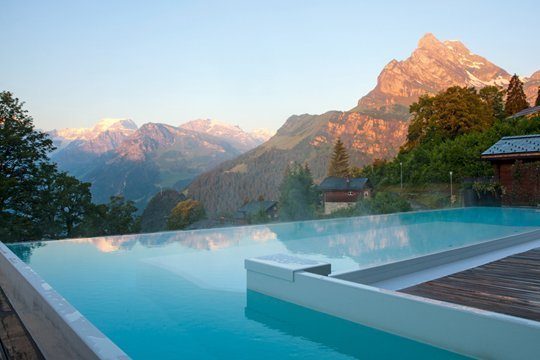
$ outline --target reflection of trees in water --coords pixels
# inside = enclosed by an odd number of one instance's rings
[[[148,234],[128,235],[68,240],[72,242],[93,244],[99,251],[108,252],[131,249],[138,243],[148,248],[165,246],[175,243],[198,250],[216,250],[240,245],[241,241],[262,243],[276,239],[283,243],[289,251],[300,254],[319,254],[334,258],[349,257],[360,262],[372,257],[379,261],[392,260],[432,251],[434,247],[459,246],[479,235],[472,232],[464,238],[463,223],[471,223],[502,226],[517,226],[521,224],[540,226],[540,213],[533,210],[490,208],[470,208],[445,211],[423,212],[314,221],[275,224],[256,226],[201,230],[166,232]],[[9,246],[23,261],[28,262],[34,249],[44,246],[47,242],[30,242]],[[438,244],[432,243],[443,238],[447,240]],[[450,223],[461,223],[454,226]],[[424,226],[430,223],[434,226]],[[494,238],[497,232],[494,228]]]
[[[409,213],[380,216],[371,216],[343,219],[293,223],[269,225],[270,229],[276,233],[279,240],[292,252],[300,254],[321,254],[331,258],[349,257],[361,264],[391,261],[442,250],[446,248],[465,245],[473,241],[486,240],[504,235],[499,228],[490,226],[514,226],[525,218],[529,224],[540,223],[540,213],[517,211],[513,209],[488,208],[470,209]],[[465,224],[479,224],[482,228],[480,233],[472,229],[468,232]]]
[[[276,235],[267,226],[258,226],[254,227],[241,227],[216,229],[185,231],[161,233],[150,236],[148,234],[140,237],[139,242],[143,245],[149,247],[162,246],[173,243],[177,243],[187,247],[199,250],[216,250],[239,245],[242,240],[260,242],[264,242],[275,239]]]
[[[357,218],[332,221],[297,223],[284,224],[271,227],[285,247],[292,252],[300,254],[320,254],[332,258],[348,257],[358,261],[368,254],[381,252],[379,257],[385,255],[392,256],[392,254],[379,250],[392,249],[405,249],[409,248],[410,237],[408,233],[408,229],[400,224],[400,219],[395,217],[373,217],[371,218]]]
[[[37,241],[38,242],[31,242],[11,245],[9,246],[10,250],[20,258],[23,262],[28,263],[30,262],[30,259],[34,250],[43,246],[45,246],[45,244],[46,243]]]
[[[106,252],[111,252],[121,250],[130,250],[138,243],[148,248],[161,247],[176,243],[180,245],[199,250],[216,250],[239,245],[242,240],[260,242],[264,242],[275,239],[276,235],[267,226],[259,226],[255,227],[244,227],[202,230],[187,231],[165,232],[152,234],[134,235],[115,236],[72,240],[73,242],[82,243],[88,243],[94,245],[99,251]]]

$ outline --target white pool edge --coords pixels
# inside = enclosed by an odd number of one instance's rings
[[[526,359],[535,358],[540,352],[540,322],[441,301],[416,296],[357,282],[359,279],[372,280],[376,285],[383,278],[387,281],[391,276],[400,277],[410,273],[407,267],[409,260],[387,267],[381,266],[383,277],[376,276],[376,267],[363,274],[368,276],[351,276],[356,282],[329,276],[330,270],[323,274],[319,272],[315,273],[305,266],[305,259],[289,257],[287,264],[283,261],[271,262],[272,257],[246,259],[245,266],[247,273],[247,289],[347,320],[461,354],[480,358],[503,359]],[[521,236],[499,239],[499,244],[486,244],[485,251],[489,248],[499,250],[498,246],[519,245],[519,241],[530,241],[537,244],[540,232],[535,231]],[[430,260],[436,260],[432,265],[441,266],[441,255]],[[315,265],[318,270],[329,264],[323,262]],[[460,248],[463,254],[467,254],[472,249]],[[448,259],[455,258],[457,252],[453,251]],[[424,269],[420,261],[413,265]],[[478,246],[471,252],[477,254]]]
[[[47,283],[28,265],[21,260],[4,244],[0,241],[0,285],[28,331],[46,359],[129,359],[129,356],[125,353]]]
[[[449,249],[433,253],[396,261],[363,269],[333,273],[332,277],[391,290],[398,290],[472,268],[516,254],[540,247],[540,229],[526,232],[486,241]]]

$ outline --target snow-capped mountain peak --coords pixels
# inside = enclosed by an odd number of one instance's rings
[[[103,118],[92,128],[93,132],[101,132],[110,130],[117,131],[133,130],[137,130],[137,126],[131,119],[127,118]]]
[[[244,130],[237,125],[230,124],[216,120],[210,119],[196,119],[180,125],[180,128],[206,134],[223,139],[231,143],[235,147],[243,151],[250,150],[268,139],[268,137],[244,131]]]
[[[97,137],[104,132],[109,131],[126,133],[127,134],[137,130],[137,126],[131,119],[123,118],[102,118],[97,124],[92,127],[86,128],[67,128],[55,130],[49,132],[53,138],[60,138],[63,140],[77,140],[75,139],[89,140]]]

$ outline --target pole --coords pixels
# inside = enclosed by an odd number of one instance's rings
[[[400,188],[402,192],[403,189],[403,165],[401,161],[400,163]]]
[[[453,177],[453,172],[451,171],[449,172],[450,178],[450,196],[451,194],[450,200],[452,206],[453,196],[453,180],[452,175]]]

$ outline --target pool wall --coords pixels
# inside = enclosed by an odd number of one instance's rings
[[[294,266],[294,259],[288,256],[288,264],[281,261],[272,262],[271,257],[248,259],[245,262],[248,289],[348,320],[465,355],[483,358],[534,359],[540,352],[540,323],[533,321],[444,302],[419,297],[335,278],[311,272],[304,259],[298,258],[298,266]],[[325,264],[316,264],[319,269]],[[282,275],[275,276],[276,272]]]
[[[46,359],[130,359],[124,352],[103,334],[27,265],[23,262],[0,241],[0,285],[29,332]]]

